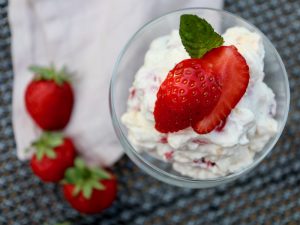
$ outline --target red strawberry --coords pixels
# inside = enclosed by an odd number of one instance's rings
[[[154,110],[155,126],[158,131],[165,133],[178,131],[192,125],[195,131],[201,134],[210,132],[222,121],[226,118],[245,92],[249,81],[249,70],[245,60],[238,52],[234,46],[227,47],[223,46],[212,50],[200,59],[187,59],[176,65],[170,72],[165,80],[162,84],[157,94],[157,99]]]
[[[215,127],[219,125],[221,121],[225,121],[227,117],[231,111],[236,105],[240,100],[246,91],[249,81],[249,68],[244,58],[243,57],[234,46],[221,46],[223,47],[216,48],[205,54],[202,59],[206,64],[211,65],[212,70],[219,82],[222,88],[222,92],[220,98],[211,113],[199,120],[194,120],[192,124],[193,129],[200,134],[204,133],[208,133],[214,129]]]
[[[191,125],[191,121],[195,118],[200,119],[211,112],[219,98],[221,93],[221,88],[210,68],[202,61],[198,59],[187,59],[176,65],[169,73],[166,79],[161,85],[157,95],[157,99],[154,112],[156,123],[156,129],[162,132],[174,132],[188,127]]]
[[[65,138],[59,133],[50,133],[44,132],[38,141],[33,143],[33,146],[36,150],[31,160],[30,164],[33,171],[40,179],[46,182],[57,182],[63,179],[66,168],[73,166],[73,163],[76,156],[75,148],[71,139],[69,138]]]
[[[31,69],[35,74],[35,78],[31,81],[27,87],[25,94],[25,102],[28,113],[29,113],[38,126],[45,130],[60,130],[64,128],[67,124],[70,118],[73,106],[74,99],[72,87],[71,87],[67,77],[64,72],[58,72],[53,68],[35,67],[31,67]]]
[[[175,112],[169,109],[163,102],[163,100],[157,100],[154,113],[155,119],[156,121],[155,128],[159,131],[163,133],[171,132],[175,132],[190,126],[190,120],[188,116],[184,112],[178,113],[180,112]]]
[[[117,182],[115,176],[111,173],[106,171],[99,168],[91,168],[87,167],[81,159],[75,159],[75,167],[70,168],[66,171],[65,176],[63,188],[64,195],[66,199],[71,205],[75,209],[82,213],[89,214],[93,214],[98,213],[107,208],[112,204],[116,197],[117,193]]]

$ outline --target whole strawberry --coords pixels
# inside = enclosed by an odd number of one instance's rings
[[[33,171],[40,179],[46,182],[57,182],[63,179],[66,169],[72,166],[74,162],[76,155],[75,148],[71,139],[69,138],[63,137],[61,133],[48,132],[44,132],[39,139],[32,144],[32,147],[36,150],[31,160],[30,164]]]
[[[60,130],[64,128],[68,123],[71,115],[74,102],[74,97],[72,88],[69,82],[69,80],[64,71],[56,71],[52,66],[51,68],[43,67],[33,66],[29,68],[35,75],[34,79],[29,83],[25,92],[25,104],[28,112],[39,127],[45,130]]]
[[[81,159],[77,158],[75,161],[75,166],[67,170],[65,174],[65,178],[63,181],[63,189],[64,195],[66,199],[71,205],[75,209],[82,213],[89,214],[93,214],[98,213],[107,208],[112,204],[116,197],[117,193],[117,183],[116,179],[113,174],[102,169],[94,167],[94,168],[87,167]]]

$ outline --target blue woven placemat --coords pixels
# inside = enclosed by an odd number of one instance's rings
[[[82,216],[72,209],[63,199],[60,187],[52,184],[44,184],[34,177],[27,164],[17,160],[16,156],[11,117],[12,86],[13,76],[10,48],[10,33],[7,16],[7,0],[0,0],[0,224],[31,224],[47,224],[52,225],[58,222],[69,221],[73,224],[132,225],[158,225],[181,224],[185,225],[214,224],[267,224],[271,225],[284,224],[300,224],[300,129],[299,125],[300,113],[300,95],[298,91],[300,83],[300,0],[282,0],[247,0],[242,1],[228,0],[225,4],[225,9],[240,15],[261,29],[271,40],[281,55],[283,59],[289,74],[291,89],[291,109],[288,123],[283,135],[273,151],[252,173],[232,183],[212,189],[202,190],[193,190],[174,187],[162,183],[145,174],[134,165],[126,156],[114,167],[114,172],[119,176],[119,192],[117,200],[112,207],[103,213],[95,216]]]

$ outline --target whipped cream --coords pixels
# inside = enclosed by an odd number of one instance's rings
[[[177,29],[169,35],[157,38],[152,42],[144,60],[144,64],[137,73],[130,92],[127,111],[122,117],[122,121],[128,129],[128,138],[137,151],[144,151],[164,161],[172,163],[174,170],[184,175],[198,179],[214,178],[236,172],[250,165],[256,153],[262,150],[265,144],[276,134],[278,127],[277,121],[273,118],[276,112],[276,103],[273,91],[263,82],[264,74],[263,68],[264,48],[261,38],[258,34],[241,27],[234,27],[228,29],[223,35],[225,45],[235,45],[246,60],[250,70],[250,81],[246,92],[227,118],[225,126],[219,131],[215,130],[207,134],[201,135],[195,132],[191,127],[177,132],[165,134],[159,132],[154,128],[155,122],[153,113],[158,89],[170,70],[178,63],[184,59],[190,58],[182,44]]]

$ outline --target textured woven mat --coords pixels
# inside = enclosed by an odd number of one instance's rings
[[[69,221],[73,224],[130,225],[134,224],[157,225],[181,224],[185,225],[212,224],[273,224],[300,224],[300,154],[299,145],[300,139],[299,114],[300,104],[300,93],[296,91],[300,86],[300,0],[274,0],[262,1],[247,0],[242,1],[228,0],[225,5],[226,10],[239,14],[257,26],[272,40],[282,57],[289,73],[292,97],[291,102],[291,109],[288,124],[283,135],[273,151],[252,173],[232,183],[214,189],[202,190],[183,189],[167,185],[157,181],[144,173],[125,157],[115,166],[114,170],[119,177],[119,197],[113,206],[102,214],[95,216],[81,216],[72,209],[63,200],[60,188],[56,185],[44,184],[34,177],[27,164],[17,160],[11,120],[11,98],[13,77],[10,48],[10,32],[7,19],[7,4],[6,0],[0,0],[0,224],[47,224],[51,225],[64,221]]]

